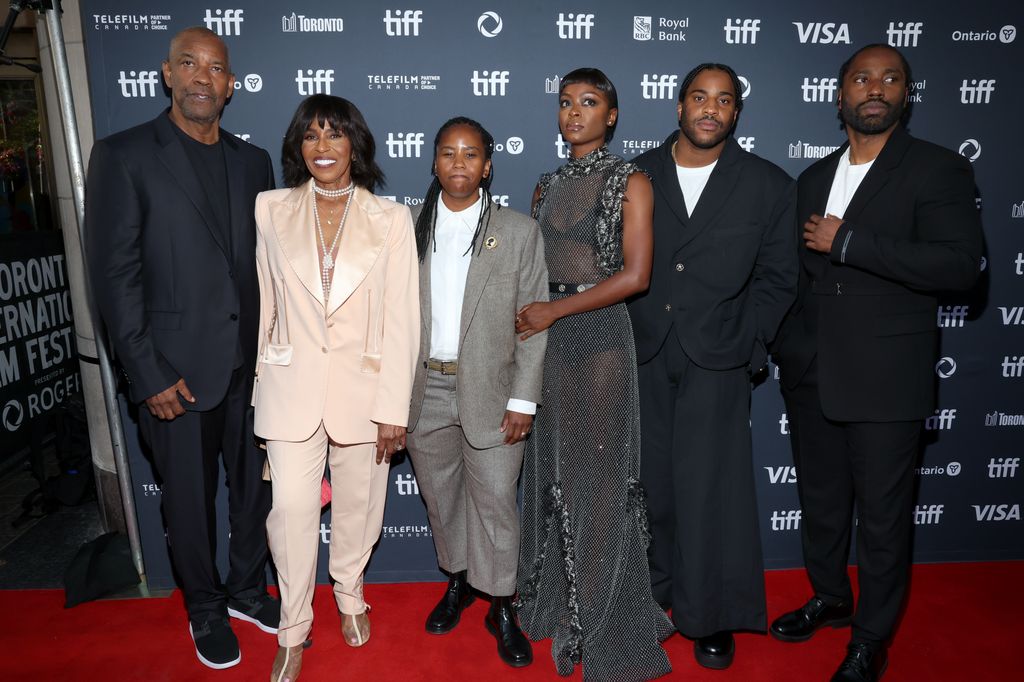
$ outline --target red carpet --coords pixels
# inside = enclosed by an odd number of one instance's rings
[[[208,680],[220,682],[267,680],[277,640],[242,622],[234,624],[243,652],[241,665],[225,671],[211,671],[200,665],[194,655],[179,594],[165,599],[106,601],[86,604],[64,611],[62,591],[0,591],[0,610],[8,619],[0,635],[2,680]],[[914,568],[910,602],[893,649],[886,682],[1024,680],[1022,660],[1024,597],[1024,562],[923,565]],[[301,680],[403,680],[512,680],[519,682],[562,679],[554,673],[548,640],[535,645],[535,664],[515,671],[501,663],[481,622],[487,607],[479,600],[466,611],[458,628],[447,636],[425,634],[421,623],[441,593],[441,584],[367,585],[367,600],[373,605],[371,641],[361,649],[350,649],[342,640],[328,586],[317,588],[313,648],[307,651]],[[736,662],[725,672],[705,671],[694,662],[691,643],[676,634],[665,643],[675,672],[661,679],[735,681],[827,680],[843,655],[849,630],[826,629],[804,644],[783,644],[763,635],[738,635]],[[767,572],[769,618],[800,604],[810,593],[803,571]],[[581,680],[578,670],[570,680]]]

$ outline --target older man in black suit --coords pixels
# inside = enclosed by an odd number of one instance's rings
[[[273,188],[273,172],[268,154],[219,128],[220,114],[235,85],[224,42],[207,28],[189,28],[174,36],[162,72],[172,95],[171,109],[151,121],[101,140],[93,148],[87,180],[86,217],[86,253],[95,300],[134,401],[142,404],[138,422],[162,482],[162,504],[174,566],[183,590],[197,655],[210,668],[227,668],[240,662],[238,643],[227,621],[227,615],[249,621],[268,632],[276,632],[280,605],[266,594],[265,567],[267,551],[265,523],[270,506],[270,486],[261,480],[263,456],[254,444],[250,404],[259,312],[255,254],[254,200],[258,192]],[[230,493],[230,571],[222,586],[215,563],[216,495],[220,452],[223,456]]]
[[[774,620],[770,634],[783,641],[804,641],[823,625],[854,624],[847,655],[832,679],[839,682],[871,682],[881,677],[887,664],[887,649],[905,596],[910,562],[914,472],[923,420],[934,412],[937,346],[936,291],[970,289],[979,274],[982,240],[971,165],[951,151],[911,137],[901,125],[913,80],[904,55],[888,45],[870,45],[857,51],[840,69],[839,111],[849,142],[809,168],[798,179],[798,217],[803,227],[799,297],[783,324],[773,355],[780,368],[803,515],[801,528],[804,556],[814,595],[805,605]],[[860,595],[855,612],[847,568],[854,501],[858,511],[857,552]]]
[[[734,652],[733,630],[764,630],[766,621],[763,567],[752,464],[750,425],[751,376],[766,364],[766,348],[796,293],[797,264],[793,182],[779,167],[741,149],[732,136],[742,105],[740,81],[731,67],[704,63],[689,72],[681,87],[677,110],[680,127],[658,148],[638,157],[637,164],[649,174],[655,191],[654,260],[649,291],[630,303],[639,363],[642,442],[641,478],[647,490],[652,539],[649,554],[654,597],[668,609],[680,633],[695,639],[695,656],[702,666],[719,669],[730,666]]]

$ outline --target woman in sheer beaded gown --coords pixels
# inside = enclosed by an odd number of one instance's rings
[[[639,429],[637,372],[632,329],[623,299],[647,288],[651,269],[653,196],[649,179],[636,167],[609,153],[606,146],[618,116],[615,86],[597,69],[576,69],[560,82],[559,125],[563,137],[571,146],[571,160],[556,171],[542,176],[535,192],[533,212],[543,231],[551,291],[550,302],[534,302],[520,309],[515,324],[523,338],[548,328],[542,401],[526,451],[523,478],[524,502],[518,588],[518,612],[523,628],[533,640],[552,638],[552,653],[558,673],[567,675],[581,662],[584,680],[642,680],[655,678],[672,670],[660,643],[673,632],[672,624],[652,598],[646,552],[649,538],[644,497],[639,481]]]

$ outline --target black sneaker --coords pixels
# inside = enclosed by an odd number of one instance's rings
[[[237,665],[242,660],[237,639],[231,629],[227,618],[215,615],[204,621],[190,621],[189,629],[194,642],[197,656],[202,663],[208,667],[215,669],[224,669]]]
[[[265,593],[259,596],[245,599],[228,598],[227,609],[229,616],[254,624],[263,631],[270,634],[277,634],[280,621],[280,601],[273,598]]]

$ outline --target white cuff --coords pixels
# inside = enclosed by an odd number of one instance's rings
[[[517,412],[522,414],[535,415],[537,410],[537,404],[533,402],[513,398],[509,398],[506,409],[509,411]]]

